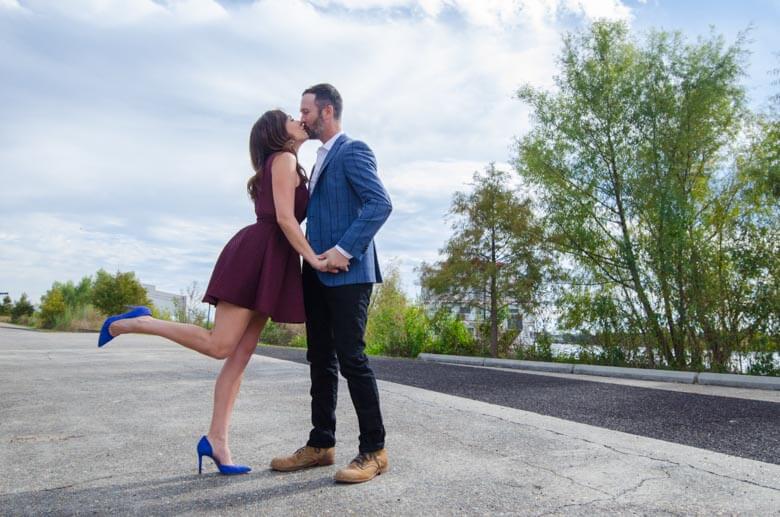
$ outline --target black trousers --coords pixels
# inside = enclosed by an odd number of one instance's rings
[[[357,414],[360,432],[359,452],[371,452],[384,448],[385,432],[380,409],[379,396],[375,376],[368,363],[368,359],[364,352],[365,345],[364,336],[372,284],[357,284],[334,287],[328,287],[321,283],[316,273],[307,263],[303,265],[303,283],[307,336],[307,358],[310,364],[312,428],[307,446],[325,448],[335,446],[337,390],[339,370],[347,382],[351,398]]]

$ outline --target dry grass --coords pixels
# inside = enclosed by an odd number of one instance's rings
[[[54,329],[62,331],[70,331],[74,332],[85,331],[99,331],[104,320],[105,316],[91,305],[87,305],[75,308],[69,308],[55,321]]]

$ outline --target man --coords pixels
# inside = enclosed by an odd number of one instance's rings
[[[274,470],[289,471],[334,464],[335,458],[336,407],[339,369],[346,380],[359,422],[359,453],[346,468],[339,470],[335,476],[337,482],[356,483],[370,480],[388,469],[388,460],[384,447],[385,435],[376,380],[364,351],[364,336],[369,302],[373,284],[382,281],[373,238],[391,213],[391,201],[377,174],[375,156],[366,144],[348,137],[341,129],[342,99],[337,90],[329,84],[318,84],[303,92],[300,109],[302,120],[310,137],[321,141],[309,184],[310,196],[307,212],[307,236],[314,250],[327,258],[331,273],[318,272],[305,263],[303,267],[303,283],[308,347],[307,358],[310,363],[312,428],[307,444],[290,456],[275,458],[270,465]]]

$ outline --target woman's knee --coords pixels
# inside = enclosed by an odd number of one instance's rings
[[[212,338],[212,356],[216,359],[225,359],[231,356],[234,352],[236,348],[236,344],[225,339],[218,339]]]

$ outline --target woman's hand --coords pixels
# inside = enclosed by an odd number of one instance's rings
[[[327,272],[329,271],[327,259],[321,258],[315,256],[310,260],[308,261],[312,268],[318,271],[323,272]]]

